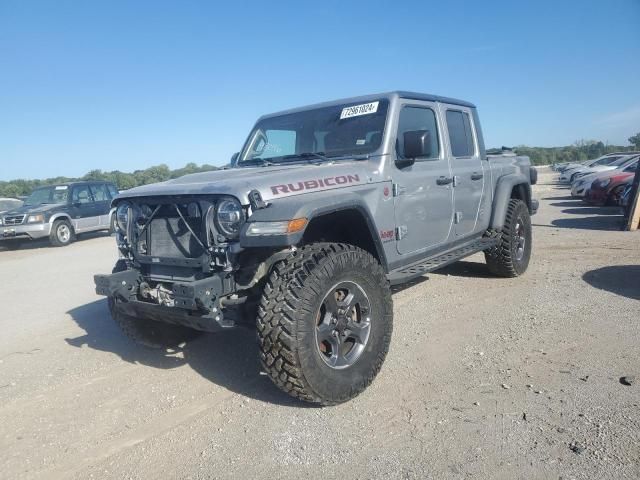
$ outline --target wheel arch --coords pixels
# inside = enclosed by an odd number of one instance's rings
[[[66,220],[70,223],[72,228],[74,228],[73,222],[69,214],[64,212],[60,212],[52,215],[49,220],[49,223],[52,224],[57,220]]]
[[[522,200],[526,204],[530,214],[535,210],[533,205],[531,191],[531,186],[527,178],[523,174],[517,173],[502,176],[498,181],[495,193],[492,209],[490,228],[497,230],[503,228],[509,200],[514,199]]]
[[[293,246],[316,241],[321,241],[349,243],[371,253],[387,272],[387,260],[380,239],[377,234],[373,216],[361,195],[350,192],[339,193],[331,192],[331,194],[315,195],[313,199],[292,198],[273,203],[267,208],[255,211],[241,232],[240,241],[242,247],[282,247]],[[252,237],[245,235],[249,222],[285,221],[295,218],[307,218],[307,223],[304,229],[293,234]]]

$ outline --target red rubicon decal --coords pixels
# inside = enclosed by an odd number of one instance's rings
[[[286,193],[292,193],[304,190],[317,189],[317,188],[330,187],[352,183],[360,182],[359,175],[355,174],[347,174],[349,175],[344,175],[319,179],[309,180],[286,184],[271,186],[271,190],[274,195]]]

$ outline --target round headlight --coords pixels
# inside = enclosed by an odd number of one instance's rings
[[[216,211],[216,226],[223,235],[228,238],[233,238],[237,237],[242,226],[245,220],[245,213],[240,203],[234,199],[224,199],[219,202]]]
[[[128,202],[123,202],[117,207],[116,214],[117,225],[120,231],[125,234],[127,233],[128,229],[131,206]]]

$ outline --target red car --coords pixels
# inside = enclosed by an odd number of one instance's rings
[[[616,173],[599,178],[593,182],[585,197],[585,201],[591,204],[600,205],[617,205],[619,198],[627,184],[633,180],[635,174],[636,164],[621,171],[616,171]]]

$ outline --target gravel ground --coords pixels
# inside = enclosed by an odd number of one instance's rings
[[[106,302],[93,292],[92,273],[109,272],[117,254],[112,237],[96,235],[59,250],[37,243],[18,251],[0,251],[2,331],[0,338],[0,478],[102,478],[413,478],[640,479],[640,264],[640,233],[621,232],[616,209],[587,207],[567,196],[569,191],[552,183],[553,175],[543,172],[534,193],[541,201],[540,213],[533,218],[535,247],[529,272],[519,279],[496,279],[489,275],[479,254],[394,292],[395,328],[389,357],[374,384],[356,400],[333,408],[308,407],[281,394],[259,370],[253,332],[240,330],[202,337],[176,351],[154,352],[135,345],[123,337],[108,316]],[[630,386],[619,382],[624,375],[637,378]]]

